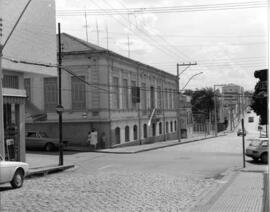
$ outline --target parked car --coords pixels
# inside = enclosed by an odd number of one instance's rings
[[[5,161],[1,155],[0,156],[0,184],[6,183],[10,183],[13,188],[18,188],[22,187],[24,180],[24,179],[27,174],[29,169],[29,165],[27,163],[14,161]]]
[[[52,151],[58,149],[59,145],[59,139],[57,138],[50,138],[45,132],[39,131],[27,131],[25,141],[26,139],[26,148],[29,149],[42,149],[46,151]],[[66,146],[68,142],[67,141],[63,141],[63,145]]]
[[[243,134],[242,129],[238,129],[237,134],[237,136],[242,136]],[[244,129],[244,136],[246,136],[246,131]]]
[[[254,117],[248,117],[248,122],[254,122]]]
[[[252,158],[256,161],[260,159],[263,163],[268,163],[268,147],[269,139],[267,138],[258,138],[256,139],[249,139],[251,142],[247,148],[246,149],[246,154],[247,156]]]

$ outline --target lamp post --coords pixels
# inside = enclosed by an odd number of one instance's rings
[[[217,129],[218,131],[217,126],[217,106],[216,103],[217,105],[216,100],[216,95],[215,90],[216,92],[216,86],[225,86],[225,84],[215,84],[214,87],[214,110],[215,124],[215,137],[217,137]]]
[[[177,114],[177,122],[178,120],[177,134],[178,142],[181,142],[181,125],[180,121],[181,123],[180,116],[180,84],[179,86],[180,82],[180,75],[184,73],[184,71],[186,71],[189,67],[193,65],[197,65],[197,62],[193,63],[189,63],[187,64],[183,63],[181,64],[177,63],[177,112],[176,110]],[[185,68],[180,74],[179,71],[179,67],[181,66],[185,66]]]
[[[198,75],[203,74],[203,72],[198,72],[200,73],[197,73],[193,75],[190,77],[185,85],[180,91],[183,91],[189,83],[194,77]]]
[[[59,166],[63,165],[63,147],[62,130],[62,114],[64,111],[64,109],[62,105],[62,84],[61,69],[62,61],[61,42],[61,32],[60,23],[58,23],[58,104],[56,108],[56,110],[59,116],[59,124],[58,122],[59,128]]]

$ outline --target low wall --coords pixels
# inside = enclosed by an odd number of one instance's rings
[[[98,134],[98,143],[99,141],[98,147],[101,148],[101,147],[106,148],[110,147],[109,134],[109,123],[98,123],[84,122],[78,123],[75,122],[71,123],[63,123],[63,128],[62,126],[63,134],[63,140],[68,140],[69,144],[69,145],[80,146],[85,146],[89,145],[87,141],[88,133],[91,129],[95,128],[97,130]],[[47,133],[49,137],[58,138],[59,136],[59,130],[58,123],[54,122],[55,123],[49,122],[38,122],[36,123],[26,123],[26,131],[43,131]],[[101,145],[101,135],[105,134],[104,135],[103,137],[105,141],[103,145]]]

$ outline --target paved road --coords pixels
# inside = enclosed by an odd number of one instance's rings
[[[109,211],[184,211],[194,206],[202,197],[206,196],[208,191],[217,187],[223,182],[221,177],[225,170],[230,169],[238,168],[242,166],[242,152],[241,137],[237,137],[235,133],[230,135],[188,144],[180,145],[137,154],[119,155],[115,154],[93,153],[69,153],[65,158],[65,162],[75,162],[77,169],[40,178],[34,178],[26,181],[23,188],[15,190],[10,190],[7,184],[1,187],[1,211]],[[51,155],[48,160],[57,162],[57,156]],[[43,155],[43,160],[47,160],[48,156]]]

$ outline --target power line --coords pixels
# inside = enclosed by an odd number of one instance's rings
[[[87,81],[81,78],[81,76],[75,74],[75,73],[65,66],[60,67],[65,71],[71,75],[75,77],[84,83],[90,86],[104,91],[107,93],[110,91],[107,89],[102,88],[99,86],[104,86],[108,87],[108,86],[107,84],[95,83],[90,83]],[[55,68],[59,66],[55,64],[48,64],[36,62],[27,61],[21,60],[17,60],[5,57],[4,55],[3,58],[4,59],[14,63],[19,63],[31,65],[41,66],[46,67],[50,67]],[[221,94],[219,95],[215,95],[218,97],[224,97],[222,98],[229,97],[252,97],[255,95],[237,94]],[[157,89],[156,92],[171,94],[178,94],[178,91],[177,91],[169,87],[162,90],[163,89]],[[131,89],[134,87],[132,86],[128,86],[110,85],[109,87],[116,88],[122,88]],[[151,92],[151,89],[144,89],[140,87],[141,92],[142,91],[146,91]],[[258,98],[263,98],[265,97],[258,96]],[[70,89],[66,89],[64,90],[68,90]]]
[[[165,54],[168,55],[168,52],[171,56],[176,57],[176,54],[170,50],[169,50],[167,46],[162,46],[154,41],[153,38],[149,37],[149,35],[145,33],[145,32],[138,28],[136,28],[139,32],[140,33],[145,37],[137,36],[140,38],[144,40],[148,40],[149,41],[145,41],[149,44],[154,47],[158,49]],[[118,18],[117,20],[113,15],[110,15],[111,17],[117,21],[120,25],[128,28],[126,24],[125,26],[125,23],[121,22]],[[136,34],[136,31],[135,30],[130,28],[131,31]],[[97,7],[102,8],[94,2],[93,2]],[[177,59],[179,59],[178,57]],[[125,19],[124,20],[125,22]]]
[[[88,15],[111,15],[134,14],[157,13],[177,13],[186,12],[207,11],[222,10],[243,9],[258,8],[267,7],[268,3],[267,1],[255,1],[253,2],[229,3],[215,4],[211,4],[184,6],[176,6],[178,5],[167,7],[156,7],[140,8],[112,9],[92,10],[88,10],[86,11]],[[83,14],[83,10],[57,10],[57,16],[79,16]]]

